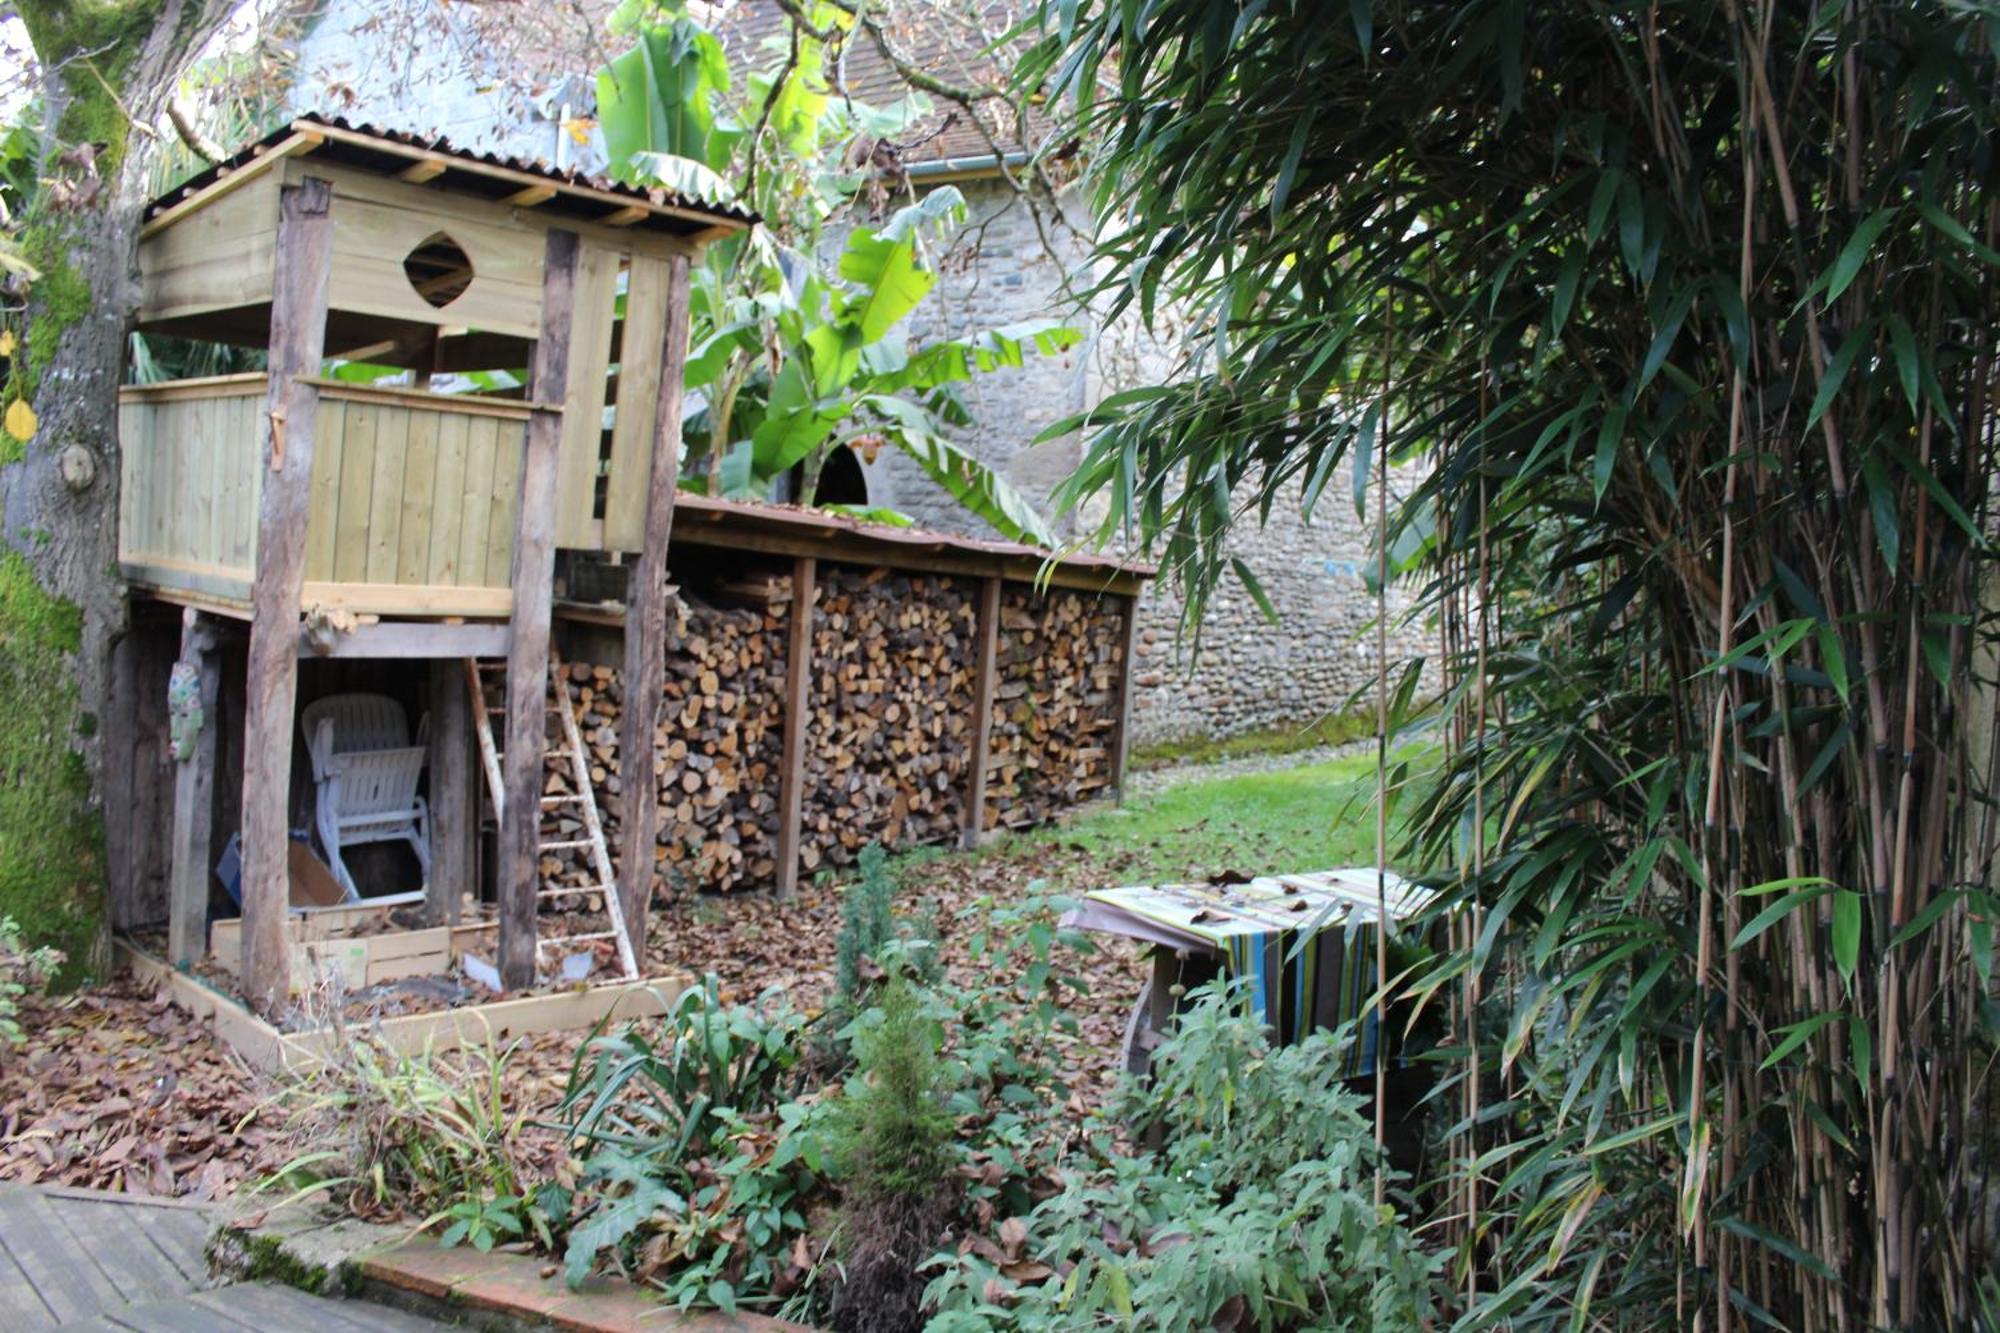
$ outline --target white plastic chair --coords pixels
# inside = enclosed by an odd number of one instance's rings
[[[347,694],[324,697],[303,710],[301,720],[316,785],[316,823],[322,846],[349,903],[361,897],[342,857],[342,848],[373,842],[403,840],[411,845],[427,881],[431,866],[427,804],[416,792],[426,757],[427,716],[420,725],[417,745],[411,746],[405,710],[395,699],[376,694]]]

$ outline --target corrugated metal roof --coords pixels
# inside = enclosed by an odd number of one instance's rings
[[[548,164],[458,148],[442,137],[417,134],[369,124],[350,122],[341,117],[312,113],[297,117],[153,201],[146,210],[149,218],[258,158],[300,130],[319,126],[383,142],[385,157],[408,156],[402,149],[453,157],[467,163],[530,176],[626,202],[696,214],[720,224],[748,226],[760,220],[757,215],[741,207],[688,198],[657,188],[644,188],[598,176],[553,167]],[[346,139],[329,142],[316,151],[338,160],[368,154],[367,145]],[[467,189],[478,177],[469,172],[453,178],[448,171],[439,180],[450,179],[450,189]],[[500,180],[493,189],[472,191],[502,198],[515,188]],[[658,220],[671,221],[671,215],[659,214]]]
[[[676,516],[781,531],[800,537],[854,538],[878,547],[885,563],[898,564],[898,555],[911,564],[921,565],[924,553],[944,553],[1004,560],[1051,561],[1064,570],[1150,578],[1158,574],[1155,566],[1087,552],[1060,552],[1037,546],[994,539],[979,539],[914,527],[900,527],[794,505],[714,498],[684,491],[675,495]]]

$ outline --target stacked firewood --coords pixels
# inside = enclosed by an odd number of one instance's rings
[[[1061,810],[1091,798],[1112,782],[1111,749],[1117,725],[1125,643],[1120,614],[1114,601],[1056,588],[1044,596],[1023,585],[1008,584],[1003,591],[998,637],[986,827],[1024,827],[1043,823]]]
[[[655,871],[671,890],[727,889],[771,883],[775,867],[788,579],[765,588],[761,604],[714,606],[678,597],[670,606],[666,677],[653,757],[659,808]],[[567,667],[608,843],[616,847],[627,778],[617,744],[626,692],[615,667],[572,663]],[[545,856],[544,879],[551,886],[589,882],[589,854],[578,849]],[[549,795],[569,791],[569,769],[559,752],[559,722],[552,717],[546,788]]]
[[[958,834],[970,752],[975,664],[976,584],[942,575],[920,575],[828,565],[821,567],[813,629],[801,838],[801,870],[848,862],[870,841],[896,848],[948,840]]]
[[[973,731],[978,585],[972,580],[825,564],[820,567],[813,615],[801,807],[800,871],[849,862],[870,841],[894,848],[952,840],[960,830]],[[776,878],[789,620],[792,613],[790,577],[763,574],[708,589],[708,598],[676,597],[670,612],[664,696],[653,758],[660,808],[654,871],[669,892],[765,887]],[[994,691],[987,827],[1036,825],[1109,786],[1125,637],[1116,602],[1075,592],[1008,584],[1002,595]],[[573,661],[566,668],[608,844],[616,849],[627,779],[617,743],[626,694],[616,668]],[[546,853],[542,870],[548,887],[595,882],[586,849]],[[545,794],[568,794],[572,781],[557,720],[552,717]],[[583,837],[572,806],[553,806],[543,828],[551,840]]]

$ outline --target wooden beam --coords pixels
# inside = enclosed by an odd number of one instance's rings
[[[1115,801],[1122,805],[1125,794],[1125,777],[1130,738],[1134,671],[1138,630],[1138,595],[1122,597],[1124,619],[1123,652],[1118,686],[1119,696],[1117,722],[1110,746],[1110,767]]]
[[[511,633],[505,621],[455,624],[418,621],[362,625],[319,642],[302,630],[299,646],[300,655],[348,659],[431,659],[506,656]]]
[[[207,919],[214,862],[213,842],[220,663],[217,627],[212,619],[191,608],[184,612],[180,655],[169,683],[169,720],[172,727],[176,712],[182,715],[176,749],[170,893],[168,961],[178,967],[191,967],[207,953]],[[187,729],[190,721],[199,727],[190,734]]]
[[[638,205],[627,205],[612,212],[600,219],[601,225],[616,227],[628,227],[640,221],[647,216],[648,209]]]
[[[262,463],[246,701],[241,842],[245,993],[254,1006],[274,1011],[287,999],[290,963],[284,928],[289,900],[289,798],[297,680],[297,645],[319,390],[305,378],[317,374],[322,360],[332,242],[331,187],[325,180],[309,178],[282,191],[277,236]]]
[[[443,174],[448,167],[444,160],[423,160],[397,173],[397,179],[407,183],[416,184],[426,183]]]
[[[975,627],[975,675],[973,691],[972,740],[962,816],[960,845],[967,850],[977,846],[983,833],[989,774],[993,696],[997,663],[997,638],[1002,580],[991,575],[982,580]]]
[[[786,688],[781,767],[780,822],[777,840],[777,893],[783,898],[796,893],[800,859],[801,819],[810,695],[813,610],[816,599],[816,561],[807,555],[794,560],[793,585],[786,667]]]
[[[689,334],[689,264],[678,255],[667,260],[666,316],[660,347],[660,379],[655,405],[642,546],[629,572],[623,672],[625,696],[620,739],[622,818],[617,867],[621,903],[635,952],[643,959],[647,913],[653,894],[658,791],[654,770],[656,726],[664,689],[667,561],[682,443],[683,384]]]
[[[503,985],[515,990],[532,984],[535,976],[539,867],[538,844],[543,758],[546,736],[550,625],[552,611],[558,469],[564,418],[557,413],[537,413],[529,423],[522,458],[511,584],[513,592],[512,636],[508,655],[503,815],[499,835],[498,891],[501,926],[498,953]],[[530,396],[543,401],[564,401],[567,389],[574,295],[581,247],[576,233],[552,228],[547,234],[541,324],[530,369]]]
[[[214,203],[261,176],[288,158],[311,152],[321,141],[318,136],[294,132],[262,155],[232,172],[218,177],[200,190],[185,194],[173,205],[160,211],[144,224],[138,235],[142,240],[170,227],[189,215]]]
[[[525,187],[502,199],[502,204],[518,207],[534,207],[546,202],[555,196],[556,190],[553,185],[536,185]]]
[[[429,791],[431,866],[426,891],[426,916],[431,925],[457,925],[464,893],[472,887],[476,828],[471,700],[458,656],[440,655],[430,663],[430,728]]]

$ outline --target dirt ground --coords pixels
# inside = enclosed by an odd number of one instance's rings
[[[172,1007],[127,977],[70,996],[24,998],[20,1019],[28,1040],[17,1048],[0,1047],[0,1179],[210,1199],[224,1197],[270,1175],[297,1151],[272,1084]],[[832,986],[842,885],[824,880],[806,885],[789,903],[753,894],[687,899],[654,912],[647,947],[650,972],[716,973],[726,998],[745,1002],[776,986],[801,1010],[823,1006]],[[1048,838],[1021,838],[978,856],[942,856],[907,868],[897,910],[934,924],[948,969],[969,980],[960,911],[982,899],[1015,900],[1037,881],[1050,891],[1076,891],[1117,881],[1134,870],[1130,858]],[[1072,1066],[1092,1103],[1114,1080],[1124,1023],[1144,967],[1134,948],[1108,940],[1096,956],[1068,959],[1091,992],[1073,1007],[1080,1027]],[[559,1100],[583,1033],[529,1038],[508,1065],[508,1092],[515,1105],[537,1113]]]

